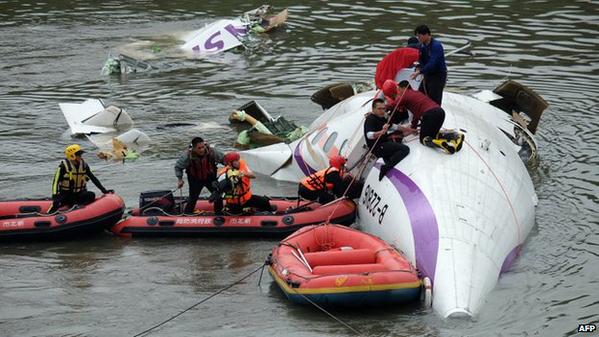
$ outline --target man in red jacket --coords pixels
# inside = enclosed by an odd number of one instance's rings
[[[397,110],[408,110],[412,112],[411,128],[416,128],[420,121],[420,142],[425,145],[432,147],[439,147],[449,154],[453,154],[460,149],[463,141],[463,134],[459,134],[454,137],[445,133],[441,134],[439,133],[445,118],[445,111],[434,101],[422,93],[411,89],[408,81],[401,81],[399,85],[393,86],[386,82],[384,86],[387,91],[383,93],[392,99]]]

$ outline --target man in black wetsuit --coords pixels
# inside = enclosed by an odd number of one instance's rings
[[[364,124],[364,134],[367,145],[372,151],[373,154],[379,158],[383,158],[384,164],[381,168],[379,175],[379,182],[385,176],[387,172],[409,154],[409,147],[401,143],[401,138],[406,135],[417,132],[413,129],[402,126],[389,124],[388,120],[385,114],[385,100],[377,98],[373,100],[372,106],[372,110],[366,117]],[[400,137],[397,142],[389,135],[399,130]]]

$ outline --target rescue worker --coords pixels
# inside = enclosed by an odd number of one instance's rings
[[[317,201],[321,204],[325,204],[343,196],[346,188],[343,178],[345,174],[345,167],[346,159],[341,156],[337,155],[330,158],[329,163],[329,167],[323,170],[314,173],[306,177],[299,183],[298,194],[302,198],[313,201]]]
[[[409,86],[408,81],[401,81],[398,86],[396,82],[391,81],[393,85],[385,85],[389,88],[395,87],[384,94],[394,98],[397,110],[409,110],[412,114],[411,128],[415,130],[420,121],[420,142],[425,145],[431,147],[437,147],[442,149],[450,155],[461,149],[462,144],[464,137],[462,133],[455,134],[451,132],[447,133],[446,132],[440,133],[445,117],[445,111],[434,101],[419,91],[412,90]]]
[[[366,143],[376,157],[383,158],[384,164],[381,168],[379,174],[379,182],[385,176],[387,172],[408,155],[410,151],[409,147],[401,143],[401,138],[416,131],[408,127],[397,125],[391,125],[388,120],[385,114],[385,101],[380,98],[374,98],[372,105],[372,111],[367,114],[364,123],[364,134]],[[390,135],[397,131],[399,133],[398,137],[394,139]]]
[[[382,89],[383,83],[388,79],[395,80],[398,72],[405,68],[408,68],[413,66],[415,62],[418,62],[420,58],[419,43],[418,39],[415,37],[409,37],[406,47],[401,47],[396,49],[387,55],[377,64],[375,76],[375,83],[377,87]]]
[[[443,46],[440,41],[432,37],[429,27],[425,25],[421,25],[416,27],[414,32],[421,44],[420,49],[420,53],[419,66],[411,76],[413,79],[420,74],[424,75],[424,79],[419,90],[423,92],[440,106],[442,102],[443,92],[447,79],[447,69]]]
[[[177,188],[181,188],[184,186],[183,175],[183,169],[186,173],[189,187],[189,194],[184,211],[185,214],[192,214],[195,209],[196,203],[203,188],[205,187],[211,192],[216,191],[213,185],[217,180],[217,163],[223,164],[223,153],[211,147],[200,137],[195,137],[192,140],[188,150],[184,152],[175,164],[175,174],[178,180]],[[218,208],[222,209],[222,205],[215,204],[215,209]]]
[[[271,212],[275,210],[270,203],[269,198],[253,194],[251,188],[251,179],[257,178],[249,168],[244,160],[241,159],[238,152],[230,152],[224,155],[225,166],[218,175],[224,177],[224,184],[220,187],[224,193],[224,198],[228,207],[230,212],[236,214],[242,213],[244,208],[250,207],[255,208],[259,211],[264,211]],[[220,195],[215,197],[215,200],[220,199]]]
[[[47,213],[55,213],[61,206],[66,205],[70,206],[75,205],[86,205],[95,201],[95,196],[94,192],[88,191],[86,185],[88,180],[91,180],[94,184],[103,194],[114,193],[114,191],[105,189],[98,179],[94,175],[86,162],[82,159],[82,155],[85,151],[77,144],[73,144],[66,147],[65,152],[66,158],[61,161],[56,171],[53,182],[52,189],[52,195],[53,203]]]

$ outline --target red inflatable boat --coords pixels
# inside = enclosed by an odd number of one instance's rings
[[[54,214],[45,214],[52,204],[51,199],[33,200],[20,200],[0,201],[0,240],[6,241],[30,239],[36,240],[59,239],[83,235],[109,228],[121,219],[125,209],[124,203],[121,197],[115,194],[107,194],[96,199],[93,203],[83,206],[77,206],[70,209],[63,208]]]
[[[143,212],[138,209],[133,210],[131,215],[113,227],[112,231],[117,235],[127,237],[150,236],[158,237],[173,236],[202,236],[221,235],[228,236],[232,235],[241,236],[282,236],[287,235],[302,227],[325,222],[331,215],[331,221],[349,225],[354,221],[356,206],[353,201],[345,199],[324,206],[317,203],[302,201],[298,204],[297,199],[271,198],[270,203],[276,206],[278,211],[274,213],[268,212],[259,212],[236,215],[215,216],[213,212],[213,205],[203,198],[197,201],[195,215],[185,215],[169,214],[159,208],[146,208]]]
[[[297,303],[306,303],[313,302],[321,305],[350,306],[375,305],[407,302],[419,299],[422,283],[416,270],[403,255],[378,237],[347,227],[336,225],[319,225],[302,228],[281,242],[271,253],[269,270],[273,278],[288,298]]]

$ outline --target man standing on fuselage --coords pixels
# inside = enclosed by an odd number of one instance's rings
[[[442,102],[443,90],[446,84],[447,78],[447,69],[443,47],[440,41],[432,37],[429,27],[425,25],[421,25],[415,28],[415,34],[421,43],[420,52],[420,65],[411,77],[413,79],[420,74],[424,75],[424,79],[419,90],[423,92],[440,106]]]

